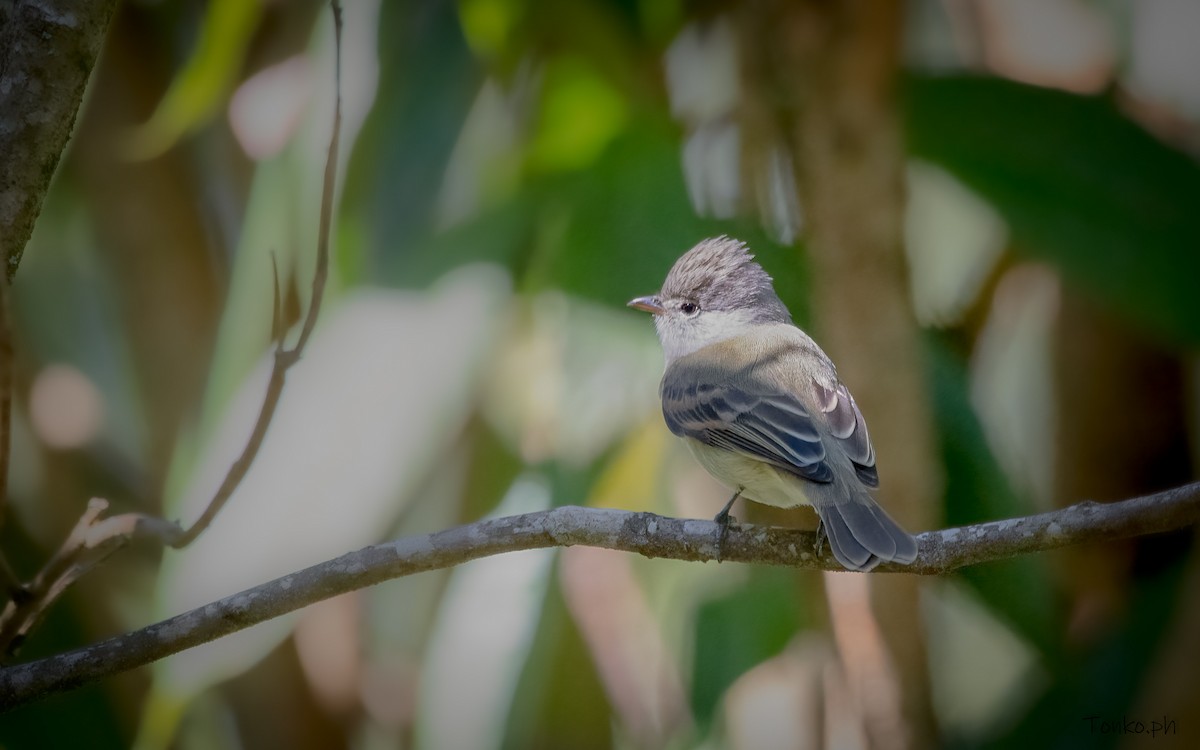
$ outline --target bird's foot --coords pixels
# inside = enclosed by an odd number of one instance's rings
[[[827,537],[823,520],[819,518],[815,534],[816,540],[815,538],[814,552],[819,559]]]
[[[730,515],[730,509],[743,490],[739,489],[731,498],[717,515],[713,519],[719,528],[717,542],[717,548],[716,561],[721,562],[723,555],[723,546],[728,535],[730,524],[736,522],[736,519]]]

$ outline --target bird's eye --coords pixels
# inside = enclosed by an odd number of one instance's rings
[[[699,309],[698,305],[690,301],[681,303],[679,307],[680,311],[689,316],[694,315]]]

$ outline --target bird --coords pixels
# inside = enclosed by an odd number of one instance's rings
[[[917,558],[918,542],[882,509],[870,492],[880,485],[875,453],[862,413],[829,357],[810,336],[794,324],[788,310],[774,290],[773,281],[743,242],[723,235],[701,241],[675,261],[658,294],[632,299],[627,306],[652,314],[666,364],[660,387],[663,417],[669,430],[684,441],[699,464],[735,493],[714,520],[721,525],[717,557],[730,525],[729,511],[738,497],[783,509],[809,504],[818,515],[818,553],[826,537],[834,558],[849,571],[869,571],[883,561],[909,565]]]

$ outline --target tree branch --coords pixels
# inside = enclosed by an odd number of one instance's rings
[[[489,520],[367,547],[271,581],[126,635],[41,660],[0,669],[0,712],[142,665],[282,615],[321,600],[396,578],[516,550],[582,545],[639,553],[645,556],[705,562],[716,559],[719,527],[711,521],[670,518],[648,513],[566,506],[550,510]],[[1199,483],[1116,503],[1083,502],[1054,512],[919,534],[919,557],[910,567],[885,562],[876,571],[938,575],[966,566],[1072,545],[1174,530],[1200,521],[1200,487]],[[721,549],[721,560],[825,570],[842,570],[827,549],[814,553],[815,534],[792,529],[733,525]]]
[[[5,278],[12,280],[38,216],[52,178],[71,133],[88,78],[102,46],[117,0],[81,2],[74,0],[25,0],[15,3],[0,3],[0,257],[5,261]]]

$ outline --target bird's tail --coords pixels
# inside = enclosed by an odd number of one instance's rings
[[[847,570],[868,571],[883,561],[910,564],[917,558],[917,544],[915,538],[903,529],[865,491],[853,492],[851,498],[831,503],[813,504],[825,529],[834,556]]]

